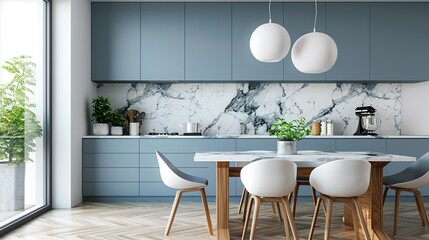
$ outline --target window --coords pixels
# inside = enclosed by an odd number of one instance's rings
[[[50,78],[49,73],[50,61],[49,57],[50,47],[50,1],[36,0],[0,0],[0,139],[0,234],[10,230],[29,218],[34,217],[50,209],[50,191],[49,187],[50,151],[49,100],[49,94]]]

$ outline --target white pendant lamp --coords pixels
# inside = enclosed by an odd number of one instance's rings
[[[258,60],[262,62],[279,62],[286,56],[289,51],[290,45],[290,38],[289,34],[286,29],[282,26],[278,24],[271,22],[271,0],[270,0],[269,5],[269,22],[261,25],[254,30],[251,36],[250,41],[250,49],[254,57]]]
[[[323,73],[327,71],[332,68],[336,61],[338,53],[337,47],[335,42],[329,35],[320,32],[316,32],[317,12],[317,3],[315,0],[315,15],[313,32],[305,34],[298,39],[294,44],[292,48],[291,54],[291,58],[294,65],[300,72],[314,74],[319,73]]]

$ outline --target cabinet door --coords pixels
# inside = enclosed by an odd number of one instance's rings
[[[326,79],[330,81],[364,81],[369,79],[369,3],[327,3],[326,16],[326,33],[333,38],[337,45],[338,51],[338,56],[335,65],[326,74]]]
[[[175,81],[184,80],[184,3],[141,3],[141,80],[150,81]]]
[[[371,3],[370,48],[370,76],[371,80],[384,81],[414,81],[427,80],[429,75],[429,70],[428,66],[429,58],[429,48],[426,46],[429,41],[429,33],[427,30],[427,25],[429,21],[429,3]]]
[[[196,81],[220,81],[231,80],[231,3],[185,3],[185,80]]]
[[[297,39],[305,34],[309,33],[313,31],[315,8],[313,3],[284,3],[284,26],[289,33],[291,38],[291,48],[288,54],[284,60],[284,80],[293,81],[307,81],[314,82],[325,81],[325,73],[317,74],[309,74],[301,73],[293,64],[291,58],[291,52],[293,45]],[[318,14],[316,30],[319,32],[325,32],[325,3],[318,3]]]
[[[299,151],[306,150],[311,150],[322,151],[331,152],[335,151],[335,140],[333,139],[310,139],[306,138],[308,139],[303,139],[297,142],[297,147]]]
[[[256,28],[261,25],[268,22],[268,3],[233,3],[232,30],[232,72],[233,70],[232,78],[236,81],[279,81],[283,80],[283,61],[275,63],[267,63],[261,62],[255,59],[250,50],[249,44],[251,35]],[[282,24],[283,20],[283,3],[271,3],[272,22],[275,23]]]
[[[92,81],[133,81],[140,80],[140,3],[92,3],[91,40],[91,47]]]
[[[365,152],[369,151],[374,152],[385,153],[386,151],[386,140],[384,139],[337,139],[335,140],[336,144],[336,151],[365,151]]]

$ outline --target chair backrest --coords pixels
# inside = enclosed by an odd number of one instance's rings
[[[278,159],[274,160],[260,160],[252,162],[241,169],[241,180],[249,193],[262,197],[283,197],[289,195],[293,190],[296,184],[297,167],[295,163],[287,160],[281,160]]]
[[[193,187],[197,187],[198,185],[203,184],[207,185],[208,184],[207,180],[199,177],[189,175],[183,172],[178,169],[160,152],[156,151],[157,160],[158,160],[159,167],[161,178],[165,185],[169,187],[177,189],[181,189]]]
[[[396,183],[392,184],[392,186],[410,188],[420,188],[424,186],[429,183],[429,152],[425,154],[407,168],[399,173],[395,174],[395,179],[394,177]]]
[[[369,187],[371,168],[371,164],[364,160],[338,160],[326,163],[314,169],[310,176],[310,184],[318,191],[326,195],[340,197],[350,197],[359,196],[365,193]]]

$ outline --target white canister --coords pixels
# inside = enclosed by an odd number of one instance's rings
[[[140,123],[138,122],[131,122],[129,125],[129,132],[131,136],[138,136],[139,134],[139,127]]]
[[[332,120],[328,119],[326,125],[326,131],[327,135],[331,136],[335,134],[333,134],[334,131],[333,124]]]
[[[320,135],[327,135],[327,123],[325,119],[323,119],[322,118],[321,123]]]

